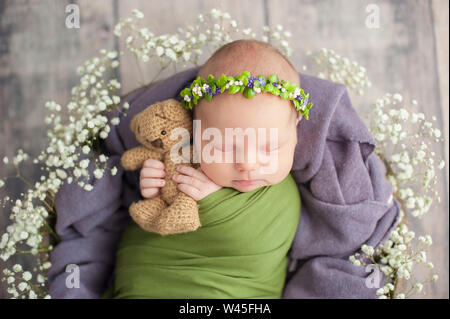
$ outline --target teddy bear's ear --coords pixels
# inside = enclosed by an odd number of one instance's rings
[[[138,115],[135,115],[132,120],[130,124],[131,131],[136,134],[137,124]]]

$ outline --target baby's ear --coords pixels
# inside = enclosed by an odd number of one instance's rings
[[[296,124],[296,126],[299,122],[303,117],[299,111],[297,114]]]

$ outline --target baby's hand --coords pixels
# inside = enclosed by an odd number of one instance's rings
[[[178,183],[178,189],[191,197],[195,200],[198,201],[204,198],[210,194],[222,188],[221,186],[217,185],[212,181],[202,172],[201,168],[195,169],[193,167],[181,165],[178,165],[177,168],[178,174],[173,174],[173,180]]]
[[[164,178],[166,174],[164,170],[164,163],[158,160],[149,159],[144,162],[143,167],[140,172],[140,181],[141,195],[145,198],[149,199],[154,198],[160,195],[160,188],[164,186],[165,182]]]

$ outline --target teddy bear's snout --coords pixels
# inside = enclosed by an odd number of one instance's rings
[[[151,145],[158,148],[162,148],[163,147],[163,143],[161,139],[159,138],[156,139],[152,141],[151,140]]]

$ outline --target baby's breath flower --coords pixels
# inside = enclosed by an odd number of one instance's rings
[[[120,123],[120,119],[117,117],[113,117],[115,118],[111,119],[111,124],[116,125],[118,125]]]
[[[28,281],[31,280],[32,276],[32,274],[28,271],[24,272],[22,275],[23,279]]]
[[[420,283],[416,283],[414,287],[416,291],[421,292],[423,288],[423,285]]]
[[[19,264],[15,264],[13,267],[13,271],[15,272],[19,272],[22,271],[22,266]]]
[[[103,175],[104,171],[101,169],[98,169],[94,170],[94,177],[98,179],[101,179]]]
[[[133,15],[140,19],[144,18],[144,14],[140,11],[136,9],[133,9],[132,12]]]
[[[20,291],[23,291],[30,286],[28,284],[27,282],[22,282],[20,283],[19,283],[18,287]]]

